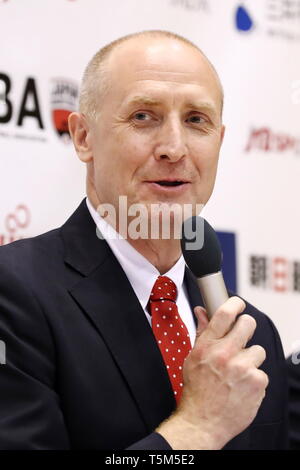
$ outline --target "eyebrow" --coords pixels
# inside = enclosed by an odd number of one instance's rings
[[[162,104],[163,103],[159,100],[146,95],[136,95],[131,98],[126,104],[128,106],[141,104],[154,106],[158,106]],[[194,109],[198,111],[206,111],[214,114],[218,113],[213,103],[209,101],[200,101],[194,100],[196,101],[189,101],[186,103],[186,107]]]
[[[188,108],[190,108],[194,109],[198,111],[206,111],[215,114],[217,114],[217,111],[215,106],[212,102],[206,101],[194,101],[196,102],[191,101],[186,104]]]
[[[160,105],[161,103],[162,102],[149,96],[143,95],[137,95],[133,97],[127,102],[127,105],[137,104],[156,105]]]

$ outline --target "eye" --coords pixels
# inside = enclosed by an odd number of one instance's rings
[[[188,120],[193,123],[198,124],[200,124],[207,121],[201,116],[199,115],[193,115],[189,117]]]
[[[133,115],[133,118],[139,121],[145,121],[150,119],[150,117],[148,113],[142,112],[138,112]]]

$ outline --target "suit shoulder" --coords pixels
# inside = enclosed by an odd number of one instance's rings
[[[250,315],[256,320],[257,324],[261,326],[261,327],[265,327],[269,328],[274,326],[274,325],[270,317],[265,313],[260,310],[249,302],[243,298],[244,301],[246,305],[245,312],[246,313]]]
[[[10,258],[14,256],[27,256],[37,251],[42,252],[50,249],[55,247],[60,241],[59,232],[60,228],[56,228],[36,236],[17,240],[8,244],[0,246],[0,263],[6,259]]]
[[[59,235],[59,228],[57,228],[30,238],[21,239],[0,247],[0,277],[2,277],[4,273],[9,273],[25,281],[27,276],[41,266],[50,267],[51,265],[58,256],[62,256],[63,248],[61,238]]]
[[[270,317],[265,313],[260,310],[250,303],[245,299],[243,297],[239,296],[245,303],[246,305],[245,309],[243,313],[250,315],[255,319],[257,325],[252,339],[250,340],[249,345],[253,344],[257,344],[261,345],[267,349],[272,356],[274,355],[281,360],[284,359],[284,355],[282,345],[278,331],[274,323]],[[230,296],[237,295],[230,292]]]
[[[272,328],[270,329],[276,328],[270,317],[265,313],[263,312],[253,305],[240,295],[236,294],[232,292],[229,292],[229,296],[231,297],[236,295],[238,297],[244,301],[246,305],[245,309],[243,313],[247,313],[247,314],[252,316],[256,322],[258,326],[263,327]]]

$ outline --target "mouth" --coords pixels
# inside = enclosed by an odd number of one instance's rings
[[[170,187],[183,185],[189,183],[189,181],[178,178],[167,178],[165,179],[164,179],[148,181],[149,183],[153,183],[157,184],[161,186],[165,186]]]
[[[190,182],[185,180],[177,179],[162,179],[160,180],[146,181],[150,187],[157,191],[170,192],[175,192],[173,191],[179,192],[184,190],[189,186]]]
[[[171,181],[164,180],[160,181],[155,181],[152,183],[159,184],[161,186],[179,186],[183,184],[185,184],[185,182],[177,180],[175,181]]]

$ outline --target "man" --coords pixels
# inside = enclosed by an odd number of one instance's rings
[[[213,66],[198,48],[185,39],[170,33],[151,31],[122,38],[98,52],[87,67],[83,80],[80,99],[80,112],[70,114],[69,128],[78,156],[87,166],[87,198],[61,228],[37,237],[7,245],[0,250],[0,334],[7,347],[7,363],[0,368],[0,447],[34,449],[237,449],[286,447],[286,409],[284,359],[278,334],[270,320],[250,305],[245,303],[239,297],[232,297],[218,309],[208,323],[195,279],[183,262],[178,237],[130,237],[129,223],[121,229],[119,198],[125,196],[129,208],[138,203],[144,207],[149,221],[152,205],[191,204],[194,212],[197,204],[206,204],[213,190],[219,153],[224,134],[222,119],[222,87]],[[115,208],[117,218],[108,223],[99,214],[103,208]],[[109,235],[115,230],[124,236],[116,239]]]

